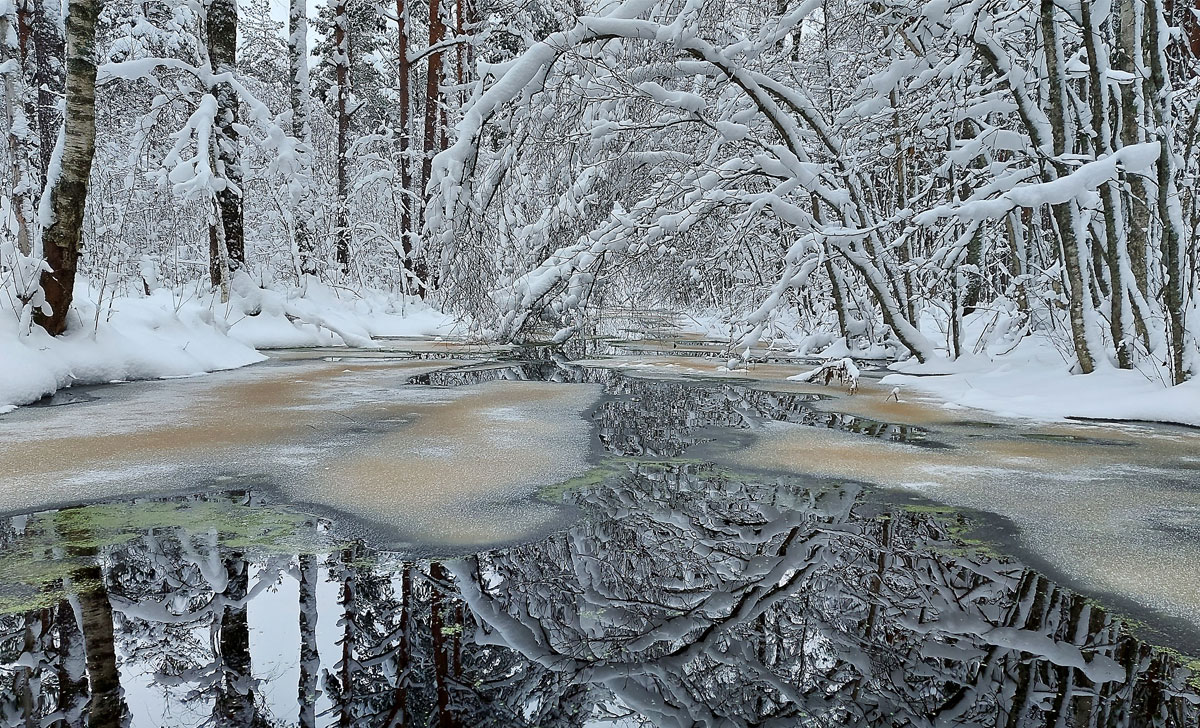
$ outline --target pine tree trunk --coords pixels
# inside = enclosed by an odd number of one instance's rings
[[[442,52],[430,53],[427,60],[427,76],[423,138],[422,177],[423,205],[432,175],[432,159],[439,147],[441,133],[439,121],[441,117],[441,98],[440,91],[442,72]],[[446,31],[440,0],[429,0],[429,47],[435,46],[444,40]],[[430,251],[426,250],[424,254],[426,259],[425,282],[427,288],[432,287],[435,283],[429,273],[429,260]]]
[[[56,68],[63,58],[64,46],[57,19],[58,7],[47,8],[45,0],[37,0],[33,29],[33,39],[35,72],[34,77],[37,94],[37,125],[39,137],[39,178],[42,184],[46,182],[50,157],[56,141],[59,123],[58,114],[58,99],[62,92],[62,80]],[[40,187],[36,192],[41,193]]]
[[[34,320],[53,336],[63,333],[67,327],[67,315],[72,301],[78,259],[82,245],[83,219],[95,146],[95,87],[96,71],[95,52],[96,20],[102,6],[100,0],[70,0],[67,15],[65,116],[60,170],[51,170],[50,206],[53,219],[43,234],[43,253],[50,270],[42,272],[41,283],[48,308],[34,311]]]
[[[415,280],[419,295],[424,296],[425,269],[421,261],[414,259],[413,252],[414,219],[413,212],[418,200],[422,198],[420,190],[414,189],[412,169],[411,67],[408,55],[409,40],[408,33],[409,14],[406,0],[396,0],[396,8],[399,25],[397,66],[398,70],[398,99],[399,148],[402,201],[401,221],[402,235],[401,241],[406,280]]]
[[[214,222],[222,226],[229,271],[235,271],[245,264],[242,192],[242,172],[238,137],[235,126],[238,122],[238,96],[230,83],[218,83],[211,90],[218,103],[213,136],[215,172],[227,185],[215,194],[220,218]],[[207,13],[207,34],[209,61],[214,73],[233,73],[236,68],[236,45],[238,13],[236,0],[212,0]]]
[[[350,55],[351,51],[347,0],[338,0],[334,12],[334,42],[337,49],[337,59],[335,67],[337,89],[336,104],[337,151],[336,168],[336,259],[343,273],[348,273],[350,236],[348,206],[348,150],[350,121],[349,114]]]

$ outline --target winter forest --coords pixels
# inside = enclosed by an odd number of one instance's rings
[[[840,339],[842,350],[929,361],[1033,334],[1051,340],[1081,374],[1103,367],[1131,368],[1167,385],[1186,381],[1194,369],[1196,288],[1197,65],[1200,25],[1190,7],[1163,2],[997,3],[736,2],[494,3],[451,0],[385,5],[358,0],[288,8],[218,1],[205,3],[9,4],[3,16],[5,125],[3,287],[21,334],[36,325],[57,336],[65,330],[76,285],[99,320],[107,300],[167,286],[254,311],[253,290],[302,287],[308,279],[346,290],[378,289],[415,295],[467,321],[473,334],[496,340],[565,339],[594,332],[606,306],[653,307],[725,314],[739,350],[782,327],[805,333],[812,352]]]
[[[1200,725],[1200,24],[1200,5],[1157,0],[0,0],[0,728],[257,728],[810,726],[1180,728]]]

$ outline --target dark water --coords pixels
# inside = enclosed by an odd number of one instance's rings
[[[4,725],[269,726],[555,726],[593,725],[716,726],[1195,726],[1200,720],[1199,699],[1184,659],[1135,639],[1119,618],[1036,572],[970,542],[964,516],[935,508],[888,504],[862,485],[718,468],[704,458],[715,449],[736,448],[763,421],[781,420],[934,446],[924,431],[820,412],[806,395],[766,392],[744,383],[690,383],[636,379],[608,371],[541,362],[441,372],[422,379],[417,386],[455,386],[492,377],[602,382],[606,395],[594,412],[597,466],[590,476],[543,490],[543,497],[575,508],[574,524],[539,541],[471,554],[403,554],[377,550],[335,520],[277,501],[269,488],[93,505],[0,521],[0,714]]]

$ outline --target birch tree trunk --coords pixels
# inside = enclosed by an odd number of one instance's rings
[[[1062,247],[1062,252],[1069,285],[1068,298],[1070,325],[1080,371],[1085,374],[1093,372],[1095,367],[1093,355],[1088,339],[1087,316],[1084,307],[1089,305],[1087,284],[1085,280],[1081,245],[1088,245],[1087,240],[1080,241],[1077,226],[1078,210],[1072,201],[1051,206]],[[1068,98],[1055,16],[1054,0],[1041,0],[1041,27],[1049,84],[1049,115],[1055,159],[1051,162],[1056,176],[1064,176],[1067,172],[1059,158],[1066,153],[1068,141],[1065,110]]]
[[[82,245],[83,217],[95,147],[95,88],[96,72],[95,51],[96,21],[102,6],[101,0],[70,0],[67,13],[65,118],[61,137],[62,153],[59,168],[48,170],[49,211],[52,217],[43,234],[43,253],[50,270],[41,274],[41,286],[45,294],[46,306],[34,311],[34,320],[52,335],[59,335],[67,329],[67,315],[72,301],[78,259]]]
[[[1118,224],[1119,202],[1117,191],[1111,182],[1100,187],[1106,241],[1105,260],[1111,276],[1110,309],[1110,329],[1119,368],[1128,369],[1132,367],[1131,342],[1133,337],[1126,331],[1126,291],[1130,286],[1123,261],[1127,259],[1124,231]],[[1107,92],[1101,78],[1101,65],[1107,71],[1107,52],[1100,39],[1099,21],[1093,17],[1091,0],[1081,0],[1084,42],[1089,56],[1089,79],[1091,94],[1092,125],[1095,132],[1097,156],[1113,153],[1112,131],[1108,113]]]
[[[301,274],[316,274],[316,263],[311,229],[313,214],[311,181],[312,173],[312,143],[310,118],[311,100],[311,89],[309,76],[307,35],[308,31],[306,0],[291,0],[289,7],[289,21],[288,52],[290,74],[289,79],[289,100],[292,111],[292,135],[298,140],[301,147],[300,166],[292,198],[293,235]]]
[[[25,103],[30,95],[26,87],[24,73],[3,73],[5,124],[8,130],[8,148],[12,188],[10,203],[16,229],[18,249],[25,255],[31,254],[33,237],[33,184],[27,159],[30,150],[29,127],[34,120],[29,117]],[[28,15],[25,4],[20,4],[14,16],[0,16],[0,63],[14,61],[24,70],[28,53]]]
[[[1147,0],[1145,16],[1150,44],[1149,51],[1151,72],[1150,81],[1155,97],[1150,105],[1153,110],[1156,129],[1160,144],[1157,168],[1157,207],[1162,230],[1160,238],[1160,250],[1163,273],[1162,303],[1167,316],[1169,366],[1173,385],[1183,383],[1188,377],[1184,356],[1186,341],[1182,252],[1183,224],[1174,177],[1172,156],[1174,131],[1171,84],[1167,77],[1166,58],[1168,35],[1163,16],[1163,9],[1159,0]]]

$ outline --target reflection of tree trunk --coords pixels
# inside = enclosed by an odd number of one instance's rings
[[[455,679],[461,679],[462,675],[462,662],[461,637],[463,633],[464,623],[464,616],[462,602],[456,602],[454,613],[454,631],[452,637],[452,645],[451,649],[452,659],[452,674]]]
[[[78,599],[79,625],[82,636],[85,666],[90,697],[87,708],[88,726],[121,726],[126,713],[116,662],[113,613],[106,586],[104,574],[97,561],[98,549],[94,546],[71,545],[67,550],[70,557],[79,561],[80,565],[71,572],[71,586]],[[61,539],[70,544],[81,544],[90,542],[90,534],[83,529],[65,527],[60,520],[58,527]]]
[[[407,725],[408,692],[411,654],[411,634],[410,636],[412,601],[412,575],[411,566],[406,563],[402,566],[401,577],[400,641],[396,659],[396,685],[392,708],[385,723],[388,727]]]
[[[353,723],[354,716],[352,708],[353,696],[352,682],[355,671],[354,656],[355,627],[358,616],[358,605],[357,598],[358,586],[354,564],[358,557],[357,545],[353,544],[341,552],[341,574],[343,579],[340,602],[342,607],[341,624],[343,628],[343,634],[339,643],[342,649],[342,655],[337,667],[339,684],[336,705],[337,725],[347,728]]]
[[[41,681],[37,677],[38,667],[46,658],[45,649],[45,639],[50,617],[49,610],[44,609],[27,613],[24,617],[24,629],[21,664],[16,670],[14,681],[16,696],[21,712],[21,723],[28,728],[40,727]]]
[[[243,603],[248,593],[249,565],[241,553],[233,553],[226,559],[225,565],[228,581],[224,596],[226,602],[222,609],[219,627],[219,661],[222,672],[214,708],[214,720],[217,726],[260,726],[266,723],[256,710],[252,676],[247,606]]]
[[[80,570],[74,577],[77,583],[87,584],[79,594],[82,629],[84,637],[85,662],[91,694],[88,712],[90,726],[119,725],[125,710],[116,662],[112,609],[107,592],[100,581],[103,577],[99,565],[94,565]],[[93,578],[102,585],[93,587],[88,582]]]
[[[440,562],[432,562],[430,566],[430,575],[432,583],[431,604],[431,627],[434,663],[436,697],[438,716],[438,727],[447,728],[455,725],[450,706],[449,683],[449,657],[445,637],[445,627],[443,617],[443,586],[448,580],[448,572]]]
[[[58,638],[56,661],[56,669],[59,692],[58,703],[59,711],[68,716],[77,715],[86,701],[88,692],[87,676],[84,670],[84,646],[79,626],[73,609],[69,601],[64,600],[55,608],[55,621]]]
[[[1058,725],[1067,711],[1071,709],[1068,701],[1074,698],[1077,702],[1079,697],[1075,695],[1075,688],[1080,687],[1085,694],[1094,688],[1085,675],[1072,667],[1057,665],[1054,669],[1056,693],[1050,707],[1046,714],[1045,724],[1049,726]],[[1086,607],[1084,599],[1076,595],[1064,595],[1069,602],[1067,624],[1063,633],[1068,641],[1074,643],[1078,630],[1078,625]],[[1088,709],[1083,707],[1085,716]]]
[[[334,43],[337,50],[335,69],[337,89],[336,102],[336,227],[335,235],[336,258],[342,272],[349,273],[349,257],[350,233],[348,207],[349,203],[348,152],[350,125],[350,93],[351,41],[347,0],[338,0],[334,8]]]
[[[1018,652],[1009,657],[1009,662],[1016,662],[1016,674],[1012,699],[1009,708],[1007,726],[1013,728],[1023,725],[1033,697],[1031,693],[1035,680],[1032,656],[1024,652]],[[1047,603],[1053,601],[1048,594],[1049,581],[1036,574],[1032,574],[1033,590],[1033,600],[1023,626],[1024,630],[1041,634],[1045,621]]]
[[[316,626],[318,613],[316,590],[318,572],[315,555],[303,554],[299,558],[299,598],[300,672],[298,693],[299,707],[299,723],[302,728],[313,728],[315,724],[315,704],[318,692],[317,678],[319,670],[319,656],[316,638]]]

